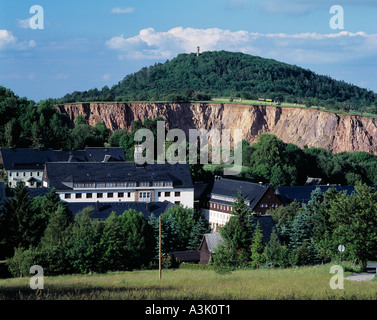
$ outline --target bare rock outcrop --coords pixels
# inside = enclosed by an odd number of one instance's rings
[[[359,116],[339,115],[318,110],[269,106],[257,106],[230,104],[201,103],[83,103],[81,104],[69,104],[56,106],[63,112],[67,114],[73,126],[78,115],[83,115],[88,121],[90,125],[94,125],[99,121],[104,121],[107,127],[113,131],[117,129],[130,129],[132,122],[136,120],[143,120],[148,117],[153,118],[160,117],[164,119],[168,128],[178,127],[184,130],[187,135],[189,129],[228,129],[232,132],[236,129],[241,129],[244,139],[252,143],[256,141],[257,137],[260,133],[270,133],[275,135],[286,143],[294,143],[300,147],[311,146],[324,148],[334,152],[351,151],[366,151],[377,155],[377,119]]]

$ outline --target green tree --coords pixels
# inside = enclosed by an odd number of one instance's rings
[[[215,249],[215,253],[212,257],[213,261],[210,263],[213,265],[214,269],[215,272],[223,275],[228,274],[229,274],[237,268],[239,260],[238,257],[239,252],[225,243],[223,243],[218,245]]]
[[[68,249],[67,251],[67,255],[71,265],[73,272],[85,273],[101,271],[99,262],[101,259],[102,255],[100,243],[102,230],[101,229],[101,225],[99,221],[93,221],[90,217],[92,213],[92,208],[89,207],[84,209],[76,215],[72,228],[70,229],[69,240],[67,244]]]
[[[230,247],[236,250],[248,251],[250,246],[253,234],[252,223],[250,219],[251,214],[245,202],[246,200],[239,191],[238,194],[233,204],[233,215],[229,220],[220,230],[222,237],[226,240]]]
[[[18,121],[14,118],[6,124],[4,128],[5,147],[8,148],[16,148],[19,142],[22,128],[21,127]]]
[[[355,187],[355,192],[349,196],[344,193],[342,193],[331,202],[330,207],[330,221],[335,224],[334,235],[334,244],[338,245],[342,244],[346,247],[345,258],[353,259],[357,263],[358,263],[365,269],[368,259],[373,259],[377,254],[377,191],[373,188],[363,185],[359,185]]]
[[[259,268],[261,266],[265,263],[265,257],[263,253],[264,251],[265,245],[263,239],[263,235],[260,226],[259,222],[258,222],[254,231],[254,233],[251,246],[250,245],[252,266],[255,268]]]
[[[125,240],[127,235],[124,233],[121,218],[114,213],[112,213],[106,220],[104,224],[103,232],[101,236],[100,243],[102,254],[100,262],[102,271],[106,271],[110,270],[112,271],[121,270],[122,268],[127,262],[128,256],[127,258],[125,247]]]
[[[187,249],[190,250],[198,250],[199,247],[202,241],[204,234],[208,233],[210,231],[209,228],[209,223],[207,219],[206,220],[204,216],[199,216],[199,217],[196,221],[191,231],[190,236],[190,240],[189,238]]]
[[[44,231],[44,227],[41,216],[34,210],[32,201],[29,197],[29,193],[22,182],[19,182],[14,189],[14,197],[5,203],[3,213],[0,217],[0,226],[1,230],[0,235],[0,243],[2,254],[9,257],[13,255],[15,248],[22,248],[26,249],[30,246],[36,246],[38,243]]]
[[[182,246],[187,249],[195,223],[193,209],[183,207],[182,205],[177,205],[168,209],[165,215],[171,215],[175,221],[179,229],[180,235],[181,240],[182,238]]]
[[[151,261],[153,254],[154,241],[153,234],[153,230],[145,219],[142,213],[141,213],[131,209],[124,212],[121,217],[122,230],[124,237],[124,248],[126,260],[124,261],[126,269],[131,269],[138,268],[143,265],[147,265]]]
[[[265,247],[263,254],[264,254],[267,265],[271,267],[285,267],[289,266],[289,253],[287,247],[280,244],[279,240],[278,235],[275,229],[274,229],[271,235],[270,239],[268,243]]]

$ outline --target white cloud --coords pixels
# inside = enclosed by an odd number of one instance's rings
[[[223,30],[218,28],[200,29],[177,27],[165,32],[157,32],[152,28],[145,29],[141,30],[137,36],[125,38],[123,34],[112,38],[106,42],[106,46],[110,49],[117,50],[121,53],[120,57],[139,58],[164,59],[169,58],[178,53],[183,52],[194,52],[199,45],[202,51],[215,50],[231,49],[239,51],[254,51],[249,42],[250,34],[246,31],[240,31],[232,32],[228,30]]]
[[[106,81],[110,80],[111,76],[111,74],[107,73],[103,75],[102,78],[105,82]]]
[[[13,35],[10,31],[6,30],[0,30],[0,50],[2,50],[8,47],[15,45],[17,42],[17,38],[13,36]]]
[[[113,14],[129,14],[134,12],[134,8],[129,7],[127,8],[123,8],[115,7],[117,8],[113,8],[110,12]]]
[[[126,38],[123,34],[109,39],[106,43],[107,48],[118,52],[119,59],[147,59],[160,60],[169,59],[180,53],[196,52],[196,48],[200,45],[201,51],[225,50],[230,51],[237,51],[261,56],[291,63],[335,63],[377,55],[377,34],[368,34],[364,32],[354,32],[343,31],[336,33],[321,34],[317,33],[299,33],[295,34],[279,33],[251,33],[247,31],[233,31],[216,28],[201,29],[177,27],[164,32],[158,32],[151,28],[141,30],[138,35]]]
[[[26,29],[30,28],[30,18],[26,18],[28,19],[19,19],[17,20],[17,24],[19,28]]]
[[[0,31],[0,51],[9,49],[18,50],[25,50],[29,48],[32,48],[36,46],[36,42],[34,40],[24,41],[18,41],[18,40],[10,31],[3,29],[1,30]]]

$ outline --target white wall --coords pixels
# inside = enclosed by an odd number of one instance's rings
[[[41,183],[42,181],[43,174],[43,170],[8,170],[7,172],[8,186],[12,188],[16,187],[18,181],[22,181],[26,184],[27,180],[32,177],[36,179],[37,181]],[[38,175],[39,172],[39,177]]]
[[[231,214],[217,211],[210,209],[201,209],[204,214],[206,219],[208,220],[210,227],[213,231],[217,231],[219,227],[221,227],[225,225],[229,220],[231,216]]]
[[[104,190],[95,189],[91,190],[78,190],[57,191],[62,201],[67,202],[109,202],[136,202],[135,192],[142,191],[140,190],[132,190],[126,189],[122,190],[118,189],[108,189]],[[168,201],[174,204],[178,202],[184,206],[190,208],[194,208],[194,189],[172,189],[168,190],[164,189],[158,190],[149,190],[150,192],[154,192],[154,202],[161,202]],[[97,193],[103,193],[103,198],[98,198]],[[114,193],[112,198],[107,197],[109,193]],[[81,193],[81,198],[77,198],[75,194]],[[87,195],[88,193],[92,193],[92,198],[88,198]],[[72,196],[69,198],[65,198],[65,194],[69,194]],[[119,197],[120,192],[124,193],[124,197]],[[166,192],[170,192],[170,197],[166,197]],[[176,196],[176,192],[179,192],[180,194]],[[128,193],[130,193],[130,197],[128,197]],[[160,197],[158,195],[160,191]],[[144,191],[148,190],[142,189]]]
[[[135,192],[128,190],[123,191],[117,190],[110,190],[105,190],[81,191],[70,191],[65,192],[59,191],[58,193],[62,201],[67,202],[88,202],[86,203],[95,202],[135,202]],[[72,198],[66,198],[65,195],[70,194]],[[97,194],[102,193],[102,198],[99,198]],[[112,198],[109,197],[109,193],[114,193]],[[88,194],[92,193],[92,198],[88,198]],[[123,197],[119,197],[119,193],[123,193]],[[81,194],[81,198],[77,198],[77,194]],[[129,198],[128,193],[131,193]]]
[[[158,189],[156,190],[155,191],[155,201],[157,202],[161,202],[168,201],[174,203],[178,202],[185,207],[192,208],[194,207],[194,189],[172,189],[168,190],[164,189]],[[170,194],[170,196],[165,195],[168,191]],[[176,194],[177,192],[181,193],[177,196]],[[160,197],[159,195],[160,192]]]

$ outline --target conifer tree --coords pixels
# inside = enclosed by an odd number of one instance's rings
[[[284,250],[283,246],[280,244],[276,230],[274,229],[272,233],[269,241],[264,250],[264,254],[266,261],[266,263],[272,267],[279,267],[281,264],[282,254]]]
[[[250,220],[251,215],[249,211],[245,202],[245,199],[239,191],[236,199],[233,204],[233,215],[225,225],[225,226],[221,228],[220,232],[224,239],[228,242],[229,246],[237,250],[244,250],[248,251],[250,246],[253,233],[252,224]]]
[[[263,235],[260,226],[259,222],[258,222],[255,231],[254,229],[254,233],[251,246],[250,245],[251,254],[252,266],[256,268],[258,268],[265,263],[265,257],[263,253],[264,251],[265,245],[263,239]]]
[[[209,232],[209,225],[208,220],[207,220],[203,217],[199,217],[191,231],[190,237],[187,248],[189,250],[198,250],[204,235],[205,234]]]
[[[5,204],[3,214],[0,218],[1,231],[0,238],[0,244],[4,255],[8,257],[13,255],[14,248],[29,248],[29,246],[36,246],[40,239],[44,230],[41,217],[35,210],[33,207],[33,202],[29,197],[29,193],[24,184],[25,183],[19,182],[14,190],[14,197]]]

